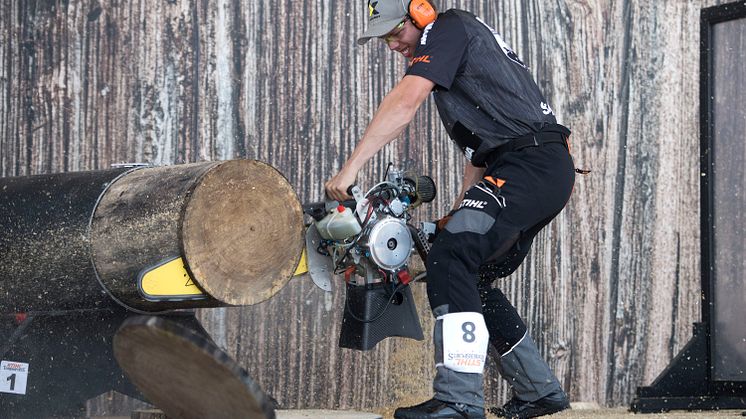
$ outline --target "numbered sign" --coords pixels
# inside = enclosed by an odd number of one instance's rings
[[[452,313],[439,317],[443,322],[443,363],[449,370],[468,373],[483,373],[489,339],[489,333],[484,322],[482,314],[473,312]]]
[[[28,376],[29,364],[25,363],[9,361],[4,360],[0,362],[0,392],[18,394],[26,394],[27,376]]]

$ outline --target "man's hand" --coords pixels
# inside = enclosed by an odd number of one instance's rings
[[[341,171],[325,183],[325,190],[328,197],[333,200],[342,201],[353,198],[346,192],[348,188],[355,183],[356,173],[351,173],[347,170],[343,169]]]
[[[445,228],[447,224],[450,220],[452,216],[452,214],[456,211],[450,211],[449,214],[435,221],[436,227],[436,234],[445,229]]]

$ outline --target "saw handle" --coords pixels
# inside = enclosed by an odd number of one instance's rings
[[[348,195],[353,197],[353,200],[355,203],[363,201],[365,197],[360,189],[357,185],[353,184],[348,187],[347,191]]]

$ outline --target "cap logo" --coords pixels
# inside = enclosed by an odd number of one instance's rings
[[[376,7],[378,3],[378,1],[372,1],[374,2],[369,1],[369,18],[372,18],[379,15],[380,14],[376,9]]]

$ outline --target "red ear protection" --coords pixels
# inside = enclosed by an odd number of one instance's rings
[[[408,14],[414,24],[418,29],[422,30],[436,19],[437,15],[437,12],[433,5],[427,0],[411,0],[408,7]]]

